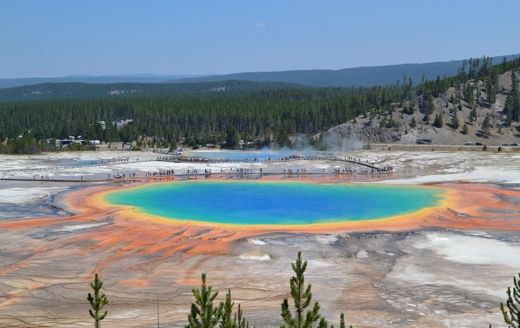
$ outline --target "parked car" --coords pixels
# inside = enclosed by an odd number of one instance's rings
[[[416,142],[416,144],[432,144],[432,140],[430,139],[418,139]]]

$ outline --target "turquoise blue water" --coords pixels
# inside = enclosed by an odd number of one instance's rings
[[[166,184],[151,185],[143,188],[110,193],[105,197],[108,202],[118,205],[131,205],[146,213],[172,219],[246,225],[261,224],[266,225],[289,224],[306,224],[345,221],[369,220],[411,213],[427,207],[436,206],[443,197],[442,190],[436,188],[349,184],[325,184],[294,182],[206,182],[174,182]]]

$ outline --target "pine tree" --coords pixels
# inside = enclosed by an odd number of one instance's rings
[[[478,115],[477,111],[476,106],[473,105],[472,109],[470,113],[470,122],[472,123],[476,120]]]
[[[275,141],[278,145],[282,147],[285,146],[290,146],[291,144],[287,131],[281,129],[277,131],[277,132],[275,135]]]
[[[219,292],[212,292],[212,287],[206,285],[206,275],[204,272],[201,276],[202,284],[200,288],[194,288],[192,291],[196,302],[191,304],[191,311],[188,317],[188,325],[184,326],[187,328],[212,328],[217,327],[222,317],[223,310],[221,306],[215,306],[214,301]]]
[[[496,101],[496,89],[494,81],[492,79],[488,79],[486,83],[487,95],[487,99],[490,106],[494,104]]]
[[[415,117],[413,117],[410,123],[410,127],[413,128],[415,128],[417,125],[417,121],[416,123]]]
[[[222,316],[220,320],[219,328],[249,328],[249,323],[245,318],[242,310],[240,304],[238,306],[237,312],[233,315],[234,302],[232,300],[231,292],[229,289],[228,291],[225,302],[221,302]]]
[[[103,284],[102,280],[98,279],[98,275],[96,272],[94,280],[90,285],[95,295],[88,293],[87,299],[91,305],[91,309],[89,309],[89,313],[91,317],[95,320],[95,328],[101,328],[101,321],[105,319],[109,311],[103,311],[104,306],[109,303],[107,298],[105,294],[101,291]]]
[[[463,94],[464,92],[464,98],[466,101],[470,106],[473,105],[475,98],[474,94],[474,90],[472,86],[468,83],[467,83],[464,88]]]
[[[459,127],[459,122],[458,118],[457,111],[454,111],[453,118],[452,116],[452,121],[451,125],[453,129],[457,130]]]
[[[520,274],[518,274],[518,280],[517,277],[513,277],[513,288],[509,287],[508,286],[507,293],[508,298],[505,304],[503,303],[499,304],[504,318],[504,322],[508,324],[508,328],[520,328]]]
[[[430,116],[430,115],[435,109],[435,107],[432,95],[428,93],[427,98],[426,105],[424,109],[425,113],[424,114],[423,121],[427,124],[429,124]]]
[[[461,133],[465,135],[468,134],[469,130],[468,132],[468,127],[466,123],[465,123],[462,128],[462,129]]]
[[[228,290],[228,293],[227,293],[225,302],[221,304],[222,310],[222,316],[219,327],[222,328],[234,328],[233,313],[234,302],[232,301],[231,294],[231,290]]]
[[[341,313],[340,318],[340,324],[339,328],[346,328],[345,317],[344,318],[344,313]],[[353,326],[351,325],[349,325],[349,328],[353,328]],[[332,324],[330,328],[334,328],[334,327]]]
[[[233,326],[235,328],[249,328],[249,324],[247,320],[244,317],[241,307],[240,303],[238,306],[237,312],[234,317]]]
[[[238,133],[236,129],[233,125],[229,124],[226,130],[226,148],[233,149],[238,147],[239,143],[239,138]]]
[[[505,102],[504,111],[506,116],[506,120],[505,124],[506,126],[510,126],[513,120],[513,110],[514,112],[513,97],[510,95],[508,95]]]
[[[442,128],[443,124],[442,114],[436,114],[434,121],[433,126],[438,128]]]
[[[513,121],[520,121],[520,93],[518,89],[518,83],[516,74],[513,70],[512,75],[512,88],[511,92],[507,96],[504,108],[504,112],[506,116],[506,126],[510,126]]]
[[[318,302],[315,302],[311,310],[307,310],[312,301],[312,288],[311,284],[305,285],[304,275],[307,267],[307,262],[302,261],[301,252],[299,252],[296,261],[292,264],[292,268],[295,274],[290,280],[290,292],[293,300],[296,313],[293,315],[289,308],[289,303],[287,297],[283,302],[281,306],[281,315],[285,324],[281,324],[281,328],[312,328],[314,323],[319,323],[318,327],[327,327],[327,324],[325,320],[320,314],[320,307]]]
[[[489,131],[491,126],[490,117],[489,113],[488,113],[485,118],[482,124],[482,131],[485,138],[486,136],[486,139],[489,135]]]
[[[430,114],[429,112],[425,112],[424,116],[423,117],[423,122],[427,124],[429,124],[430,118]]]
[[[512,120],[516,121],[520,121],[520,94],[518,84],[518,79],[517,79],[515,71],[513,69],[512,74],[512,88],[511,95],[513,99],[512,100]]]

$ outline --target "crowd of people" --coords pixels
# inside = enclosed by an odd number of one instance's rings
[[[272,163],[299,160],[311,161],[314,160],[342,162],[356,164],[354,165],[349,164],[344,167],[337,167],[328,169],[302,168],[271,166],[267,168],[257,167],[236,167],[206,168],[162,169],[146,171],[139,170],[109,173],[105,176],[93,174],[82,176],[78,178],[62,176],[64,177],[44,175],[35,175],[32,180],[37,181],[54,181],[63,180],[96,181],[104,180],[108,181],[115,180],[133,180],[141,178],[176,177],[211,176],[215,174],[222,176],[238,176],[242,178],[247,177],[260,177],[263,175],[280,175],[292,177],[296,176],[321,174],[352,175],[358,174],[362,175],[371,174],[386,174],[394,171],[392,165],[379,166],[372,162],[364,161],[359,158],[349,156],[341,157],[335,157],[313,156],[306,157],[298,155],[292,155],[276,159],[268,158],[266,160]],[[86,166],[95,165],[107,165],[117,163],[126,163],[130,162],[130,157],[117,157],[119,158],[97,160],[87,164]],[[178,161],[181,157],[178,156],[159,156],[156,160],[169,162]],[[182,157],[184,159],[195,162],[204,161],[199,157]],[[134,160],[139,162],[139,157]],[[84,167],[86,163],[82,163]]]

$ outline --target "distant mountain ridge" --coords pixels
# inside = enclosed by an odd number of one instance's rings
[[[8,88],[32,85],[47,83],[91,83],[95,84],[118,83],[162,83],[168,81],[174,81],[179,79],[195,77],[192,75],[168,75],[146,74],[134,74],[130,75],[112,75],[101,76],[79,75],[75,75],[59,77],[39,77],[17,78],[0,78],[0,88]]]
[[[462,65],[463,60],[454,60],[452,61],[393,65],[362,67],[348,68],[336,70],[324,69],[300,70],[261,72],[248,72],[206,76],[184,75],[133,74],[132,75],[98,76],[81,75],[44,78],[39,77],[29,78],[0,78],[0,89],[50,83],[78,83],[101,84],[130,83],[157,84],[215,82],[230,81],[275,82],[316,87],[356,87],[392,84],[409,77],[415,83],[421,82],[422,78],[434,79],[438,76],[454,76]],[[492,63],[498,63],[505,58],[509,60],[519,55],[493,56]]]
[[[190,82],[210,82],[226,80],[243,80],[260,82],[271,81],[304,85],[318,87],[342,87],[363,86],[386,85],[402,81],[404,77],[412,79],[413,83],[420,83],[423,77],[427,79],[434,79],[438,76],[442,77],[455,75],[463,63],[463,60],[453,60],[453,61],[379,66],[350,68],[335,70],[300,70],[284,71],[262,72],[249,72],[180,79],[171,82],[177,83]],[[500,62],[505,58],[509,60],[519,55],[507,55],[505,56],[497,56],[492,58],[493,65]]]

